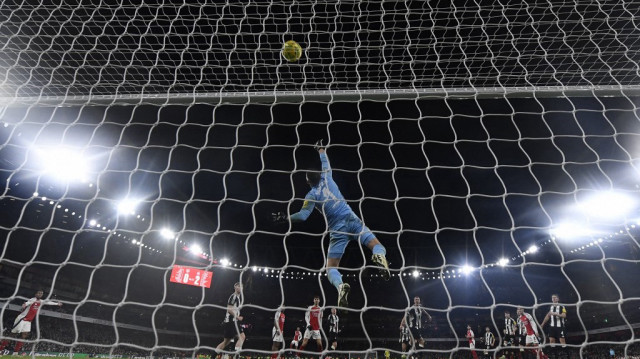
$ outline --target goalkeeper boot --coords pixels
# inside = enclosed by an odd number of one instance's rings
[[[350,285],[347,283],[343,283],[339,285],[338,306],[341,307],[348,307],[348,300],[347,298],[350,291]]]
[[[379,270],[384,280],[387,281],[389,280],[390,276],[389,266],[387,260],[385,256],[381,254],[375,254],[372,256],[372,260],[374,264],[380,267],[380,269]]]

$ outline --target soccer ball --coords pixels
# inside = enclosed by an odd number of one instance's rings
[[[299,60],[302,55],[302,48],[296,41],[292,40],[285,41],[282,51],[282,55],[287,61],[291,62],[295,62]]]

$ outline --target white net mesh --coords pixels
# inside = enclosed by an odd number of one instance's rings
[[[487,354],[502,356],[503,312],[521,306],[542,323],[554,292],[567,309],[566,347],[545,348],[553,357],[609,357],[609,348],[620,356],[636,356],[640,295],[634,281],[638,274],[638,97],[638,3],[597,1],[508,3],[504,2],[342,2],[112,3],[95,1],[79,3],[3,3],[0,7],[0,95],[3,99],[0,156],[0,173],[4,182],[0,228],[0,292],[4,349],[17,349],[11,329],[23,303],[39,289],[64,306],[41,309],[22,350],[37,356],[54,353],[124,356],[210,356],[222,338],[226,303],[236,281],[244,284],[243,312],[246,337],[243,356],[270,356],[273,316],[278,306],[286,306],[285,349],[296,327],[305,328],[304,311],[317,293],[325,307],[335,306],[337,293],[324,276],[329,233],[321,214],[314,214],[303,224],[281,227],[269,222],[272,211],[297,212],[308,189],[302,170],[319,165],[312,144],[321,138],[329,142],[328,153],[336,181],[350,205],[385,245],[393,276],[385,283],[371,266],[369,250],[350,243],[340,264],[344,282],[351,283],[350,309],[341,315],[342,330],[334,357],[401,356],[399,323],[416,295],[434,318],[424,329],[426,357],[470,357],[465,327],[472,325],[480,352],[486,348],[480,340],[487,326],[499,339]],[[213,272],[210,288],[172,283],[174,264]],[[279,54],[283,41],[298,40],[305,52],[299,63],[287,63]]]

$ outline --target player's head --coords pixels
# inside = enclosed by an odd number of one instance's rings
[[[471,328],[470,324],[468,324],[467,327],[468,330],[472,329]]]
[[[296,331],[300,331],[300,327],[296,327]]]
[[[523,314],[524,312],[524,308],[522,307],[518,307],[517,310],[517,315],[519,316]]]
[[[505,318],[510,318],[510,313],[509,311],[506,311],[504,312]]]
[[[552,294],[551,298],[553,303],[558,303],[559,301],[559,296],[556,294]]]
[[[308,185],[312,188],[318,186],[321,180],[321,172],[314,170],[310,169],[306,171],[306,181]]]
[[[414,305],[420,305],[421,301],[420,297],[416,296],[414,298]]]
[[[331,310],[331,314],[335,315],[337,312],[336,308],[332,308]]]
[[[242,286],[240,282],[236,282],[234,285],[234,287],[235,293],[240,294],[242,290]]]
[[[40,289],[35,292],[35,297],[39,299],[41,299],[43,297],[44,293],[44,291]]]
[[[314,295],[313,302],[314,300],[314,305],[319,305],[320,301],[320,298],[317,294],[315,297]]]
[[[485,329],[486,332],[490,332],[490,327],[487,326]]]

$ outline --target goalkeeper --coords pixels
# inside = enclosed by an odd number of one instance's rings
[[[372,262],[379,267],[384,280],[388,280],[390,276],[388,263],[385,256],[386,252],[384,247],[353,211],[346,202],[337,185],[332,178],[332,173],[328,158],[321,141],[317,141],[315,148],[319,153],[323,172],[311,171],[306,172],[306,181],[311,188],[307,195],[300,211],[288,217],[289,222],[304,222],[310,215],[313,209],[316,208],[324,213],[329,227],[330,241],[326,266],[330,283],[338,289],[338,306],[347,307],[348,303],[347,297],[350,290],[349,283],[343,283],[341,275],[337,268],[347,245],[350,240],[358,239],[360,243],[373,251]],[[274,220],[278,221],[287,220],[285,213],[274,213]]]

